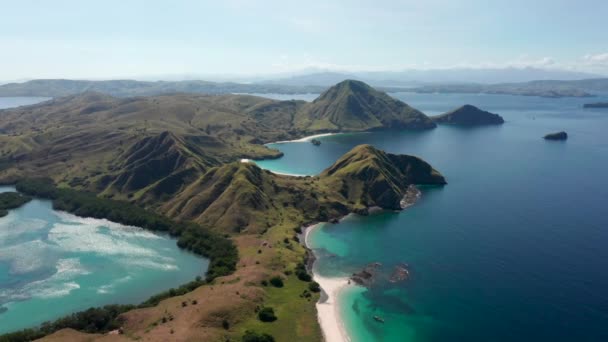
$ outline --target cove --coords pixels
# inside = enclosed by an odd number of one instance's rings
[[[157,293],[183,284],[205,274],[209,261],[178,248],[174,239],[135,227],[127,226],[101,219],[83,218],[67,213],[53,210],[51,201],[35,199],[20,208],[10,211],[8,216],[0,218],[0,334],[37,325],[43,322],[56,319],[70,313],[108,304],[137,304]],[[13,187],[0,187],[0,191],[14,191]]]
[[[474,128],[441,126],[434,130],[421,132],[396,131],[338,135],[321,138],[322,144],[317,147],[308,142],[272,144],[286,154],[281,159],[256,162],[263,168],[284,173],[317,175],[355,145],[367,143],[389,152],[417,155],[430,163],[446,177],[449,184],[442,188],[425,188],[419,202],[402,212],[385,212],[365,217],[350,216],[339,224],[325,224],[310,233],[309,242],[317,257],[315,272],[327,277],[347,276],[373,262],[381,262],[387,269],[403,261],[411,266],[412,278],[408,282],[371,288],[351,287],[341,293],[338,300],[340,313],[352,341],[608,341],[608,218],[605,214],[605,205],[608,201],[608,180],[603,175],[608,167],[607,111],[582,109],[585,99],[568,98],[554,99],[522,96],[400,93],[393,95],[430,115],[438,114],[468,103],[504,116],[505,125]],[[541,139],[544,134],[565,129],[571,137],[567,142],[548,142]],[[606,94],[598,94],[598,102],[608,100]],[[375,322],[374,316],[383,317],[384,323]]]

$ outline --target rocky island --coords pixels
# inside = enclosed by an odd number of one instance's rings
[[[548,134],[543,137],[546,140],[566,140],[568,139],[568,135],[566,132],[562,131],[560,132],[552,133]]]
[[[484,111],[474,106],[468,104],[449,112],[430,118],[435,122],[439,124],[445,124],[465,126],[496,125],[503,124],[505,120],[499,115]]]
[[[583,108],[608,108],[608,102],[599,102],[595,103],[592,103],[584,104]]]

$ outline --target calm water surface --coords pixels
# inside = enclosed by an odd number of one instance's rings
[[[340,135],[323,138],[321,147],[307,143],[274,144],[286,154],[282,159],[259,162],[260,167],[293,174],[317,174],[354,146],[367,143],[390,152],[421,156],[445,175],[449,184],[445,187],[424,189],[422,198],[416,205],[401,213],[387,212],[367,217],[351,217],[337,225],[326,224],[311,235],[311,242],[319,259],[315,266],[317,272],[327,276],[345,276],[372,262],[382,262],[386,271],[399,262],[409,263],[413,278],[404,284],[380,286],[374,289],[352,288],[341,295],[340,302],[345,325],[355,341],[608,341],[608,216],[605,208],[608,201],[608,181],[604,175],[608,165],[608,110],[581,108],[590,99],[548,99],[516,96],[411,94],[392,94],[431,116],[468,103],[502,115],[506,121],[505,125],[470,129],[444,126],[425,132],[386,132]],[[544,134],[565,129],[571,137],[567,142],[548,142],[541,138]],[[384,325],[375,321],[373,315],[384,317]],[[607,101],[608,97],[601,96],[591,101]]]

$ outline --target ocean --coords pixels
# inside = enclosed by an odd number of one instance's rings
[[[608,341],[608,216],[605,209],[608,202],[608,181],[604,174],[608,168],[608,109],[582,109],[584,103],[608,100],[606,93],[593,99],[571,98],[556,99],[504,95],[396,93],[391,94],[429,115],[439,114],[465,104],[471,104],[503,116],[505,125],[470,128],[443,126],[425,132],[395,131],[336,135],[321,138],[322,144],[316,147],[309,142],[286,143],[270,145],[286,153],[281,159],[257,162],[261,167],[279,172],[304,175],[318,174],[355,145],[367,143],[389,152],[416,155],[429,162],[446,177],[448,184],[443,187],[424,187],[419,202],[402,212],[384,212],[365,217],[350,216],[338,224],[325,224],[311,233],[309,241],[317,257],[314,271],[325,277],[345,277],[373,262],[381,262],[383,272],[389,272],[395,264],[408,263],[412,277],[406,282],[380,284],[372,288],[350,287],[339,295],[340,312],[352,341]],[[544,141],[544,134],[566,130],[570,137],[567,141]],[[310,101],[317,96],[310,94],[299,97]],[[374,320],[374,315],[383,318],[384,324]]]

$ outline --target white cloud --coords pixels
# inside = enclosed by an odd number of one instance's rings
[[[593,54],[589,54],[584,56],[583,59],[589,64],[593,65],[608,66],[608,51],[607,53]]]
[[[280,55],[271,66],[274,72],[285,73],[302,73],[314,71],[355,72],[393,71],[414,70],[438,70],[461,69],[523,69],[528,68],[573,71],[608,74],[608,52],[598,54],[588,54],[572,60],[558,60],[550,56],[538,57],[523,55],[509,60],[497,61],[485,61],[475,62],[465,61],[448,64],[440,64],[427,61],[416,63],[393,65],[381,65],[343,64],[330,62],[307,55],[294,58],[286,54]]]

